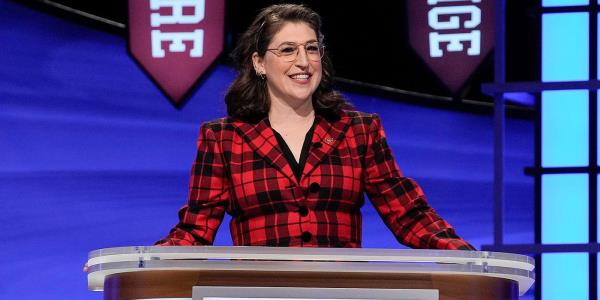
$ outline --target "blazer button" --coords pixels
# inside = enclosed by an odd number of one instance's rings
[[[303,232],[301,236],[301,240],[304,242],[309,242],[312,238],[312,234],[309,232]]]
[[[300,206],[299,208],[299,212],[300,216],[304,217],[308,215],[309,211],[307,207],[305,206]]]
[[[320,185],[318,183],[314,182],[310,184],[309,189],[309,190],[311,193],[315,193],[319,191],[320,187]]]

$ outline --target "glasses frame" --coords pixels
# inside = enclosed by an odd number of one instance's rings
[[[293,62],[298,58],[300,46],[303,47],[308,59],[316,62],[321,61],[324,55],[325,51],[325,45],[318,41],[309,41],[304,43],[300,44],[292,42],[285,42],[281,44],[276,48],[269,48],[265,50],[272,53],[281,58],[292,57],[294,58],[285,61],[289,62]],[[306,48],[306,44],[317,43],[319,48],[320,55],[318,60],[311,59]],[[284,45],[293,45],[297,48],[294,54],[285,55],[281,53],[280,48]]]

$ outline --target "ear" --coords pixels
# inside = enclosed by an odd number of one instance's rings
[[[254,52],[252,55],[252,60],[254,68],[257,74],[265,74],[264,60],[262,56],[261,58],[257,52]]]

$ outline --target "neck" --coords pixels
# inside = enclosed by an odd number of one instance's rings
[[[287,124],[303,124],[314,120],[315,113],[311,100],[306,100],[296,105],[292,105],[288,102],[282,101],[272,97],[271,99],[269,115],[269,120],[272,126],[284,126]]]

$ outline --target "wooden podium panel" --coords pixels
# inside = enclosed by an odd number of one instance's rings
[[[389,275],[366,273],[352,274],[336,273],[316,275],[308,273],[295,273],[282,275],[277,273],[269,272],[227,272],[163,271],[149,271],[149,272],[113,274],[107,277],[105,283],[105,300],[112,300],[166,298],[192,298],[192,286],[210,286],[305,287],[350,288],[392,288],[415,289],[438,289],[440,293],[440,300],[447,299],[518,299],[518,286],[515,281],[488,277],[477,277],[458,275],[397,274]]]
[[[518,299],[519,294],[525,293],[533,283],[533,260],[525,256],[501,253],[466,251],[364,249],[318,249],[288,248],[236,247],[132,247],[104,249],[90,254],[89,271],[90,290],[104,290],[104,300],[171,298],[191,298],[193,286],[272,287],[355,288],[390,289],[434,289],[439,291],[439,299]]]

